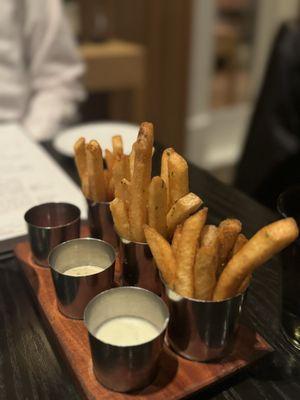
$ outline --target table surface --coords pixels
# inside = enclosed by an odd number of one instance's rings
[[[53,399],[61,400],[66,399],[76,400],[81,398],[52,338],[48,335],[29,288],[22,274],[19,264],[15,258],[0,259],[0,399],[26,399],[30,400]],[[280,262],[277,257],[259,269],[255,274],[248,294],[246,307],[243,317],[243,322],[254,327],[273,347],[275,351],[272,356],[261,360],[257,364],[192,397],[194,399],[215,399],[220,400],[259,399],[300,399],[300,354],[287,343],[280,330]],[[253,200],[234,189],[221,183],[204,171],[191,165],[190,170],[190,182],[191,190],[200,195],[209,209],[211,223],[217,223],[226,217],[236,217],[242,221],[246,235],[250,236],[264,225],[276,219],[276,215]],[[73,161],[59,156],[48,143],[47,148],[57,161],[76,180]],[[154,169],[156,173],[159,163],[159,150],[154,156]]]

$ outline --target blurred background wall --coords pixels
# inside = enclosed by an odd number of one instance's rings
[[[240,155],[253,105],[260,87],[274,34],[281,22],[298,17],[300,0],[101,0],[67,0],[65,4],[70,21],[78,39],[80,50],[87,64],[86,83],[90,95],[82,109],[83,121],[110,119],[138,122],[146,119],[155,122],[157,140],[182,152],[194,163],[208,169],[221,179],[230,183],[236,163]]]

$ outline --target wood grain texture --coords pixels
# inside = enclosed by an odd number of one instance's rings
[[[160,366],[156,380],[149,387],[133,395],[115,393],[108,390],[98,383],[93,373],[87,332],[82,321],[68,319],[61,314],[57,308],[54,288],[49,269],[42,268],[32,262],[30,247],[28,242],[22,242],[15,247],[15,254],[22,264],[24,273],[36,296],[37,300],[51,331],[55,335],[61,350],[79,385],[86,398],[90,400],[97,398],[106,399],[124,399],[128,398],[156,400],[163,399],[180,399],[218,381],[246,366],[272,350],[263,339],[244,326],[240,327],[236,344],[232,353],[226,359],[219,363],[200,363],[188,361],[176,355],[166,347],[160,360]]]

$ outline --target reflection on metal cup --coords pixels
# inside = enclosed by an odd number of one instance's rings
[[[120,392],[126,392],[142,388],[148,385],[154,379],[157,372],[158,360],[160,352],[163,346],[165,331],[167,327],[169,316],[168,308],[164,302],[156,295],[144,289],[133,287],[119,287],[102,293],[94,298],[87,306],[84,315],[84,322],[89,334],[89,338],[93,362],[94,373],[98,381],[108,388]],[[119,345],[107,343],[97,338],[97,334],[99,327],[108,321],[126,316],[145,320],[154,325],[157,329],[157,336],[143,343],[134,345]]]
[[[122,280],[124,286],[137,286],[148,290],[158,295],[162,294],[163,286],[159,276],[159,272],[150,249],[147,243],[131,242],[124,239],[120,238],[120,244],[121,248],[120,253],[123,261]]]
[[[114,248],[109,244],[101,240],[89,238],[82,238],[69,241],[61,244],[54,249],[50,254],[49,261],[59,309],[65,316],[76,319],[82,319],[85,307],[92,298],[103,291],[113,287],[114,272],[116,255]],[[105,269],[95,274],[83,276],[75,276],[67,275],[66,271],[70,269],[83,266],[97,266]],[[103,266],[103,255],[107,260],[107,264]]]
[[[48,257],[51,250],[59,244],[66,241],[80,237],[80,209],[74,205],[67,203],[46,203],[40,205],[34,206],[25,213],[24,218],[27,224],[28,234],[34,261],[41,266],[48,266]]]
[[[170,320],[167,335],[168,344],[179,354],[185,358],[197,361],[207,361],[219,359],[223,357],[229,353],[234,340],[242,307],[245,297],[245,293],[236,296],[225,300],[216,302],[212,301],[204,301],[183,297],[179,295],[166,286],[165,288],[167,301],[170,312]]]
[[[300,298],[299,294],[300,290],[300,239],[298,239],[281,252],[282,266],[282,301],[281,320],[283,331],[286,337],[293,346],[300,350]],[[277,210],[284,218],[289,217],[294,217],[299,227],[300,219],[300,184],[289,188],[278,197],[277,204]]]
[[[105,202],[97,203],[87,199],[88,207],[88,219],[91,236],[105,241],[109,243],[117,250],[119,245],[119,240],[118,236],[115,231],[114,226],[113,220],[109,206],[109,202]]]

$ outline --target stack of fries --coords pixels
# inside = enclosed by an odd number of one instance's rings
[[[116,185],[115,197],[110,206],[114,221],[115,227],[119,235],[124,239],[136,242],[145,242],[145,237],[143,227],[146,223],[166,238],[171,238],[178,224],[182,223],[186,218],[197,210],[202,205],[202,200],[195,194],[189,193],[188,174],[188,166],[186,161],[172,149],[165,150],[162,156],[161,172],[161,176],[154,176],[151,181],[152,159],[153,135],[153,124],[144,121],[141,125],[137,140],[133,146],[132,152],[130,156],[131,164],[131,169],[130,180],[126,179],[121,179],[119,189]]]
[[[299,234],[297,225],[293,217],[277,221],[261,229],[248,241],[241,231],[241,224],[238,220],[228,219],[220,223],[218,227],[211,225],[205,225],[208,211],[206,207],[184,221],[183,225],[177,227],[171,245],[154,229],[146,225],[144,229],[146,238],[156,262],[167,285],[177,293],[185,297],[203,300],[212,300],[217,301],[232,297],[244,291],[249,284],[253,271],[295,240]]]
[[[88,143],[85,142],[85,138],[82,137],[77,140],[74,146],[75,158],[76,167],[81,181],[82,190],[86,198],[98,203],[101,202],[111,201],[115,196],[115,192],[118,193],[122,179],[128,179],[130,175],[130,161],[129,157],[123,153],[123,144],[121,135],[117,135],[112,138],[113,152],[107,149],[105,151],[105,159],[107,168],[105,170],[101,146],[96,140],[92,140]]]

